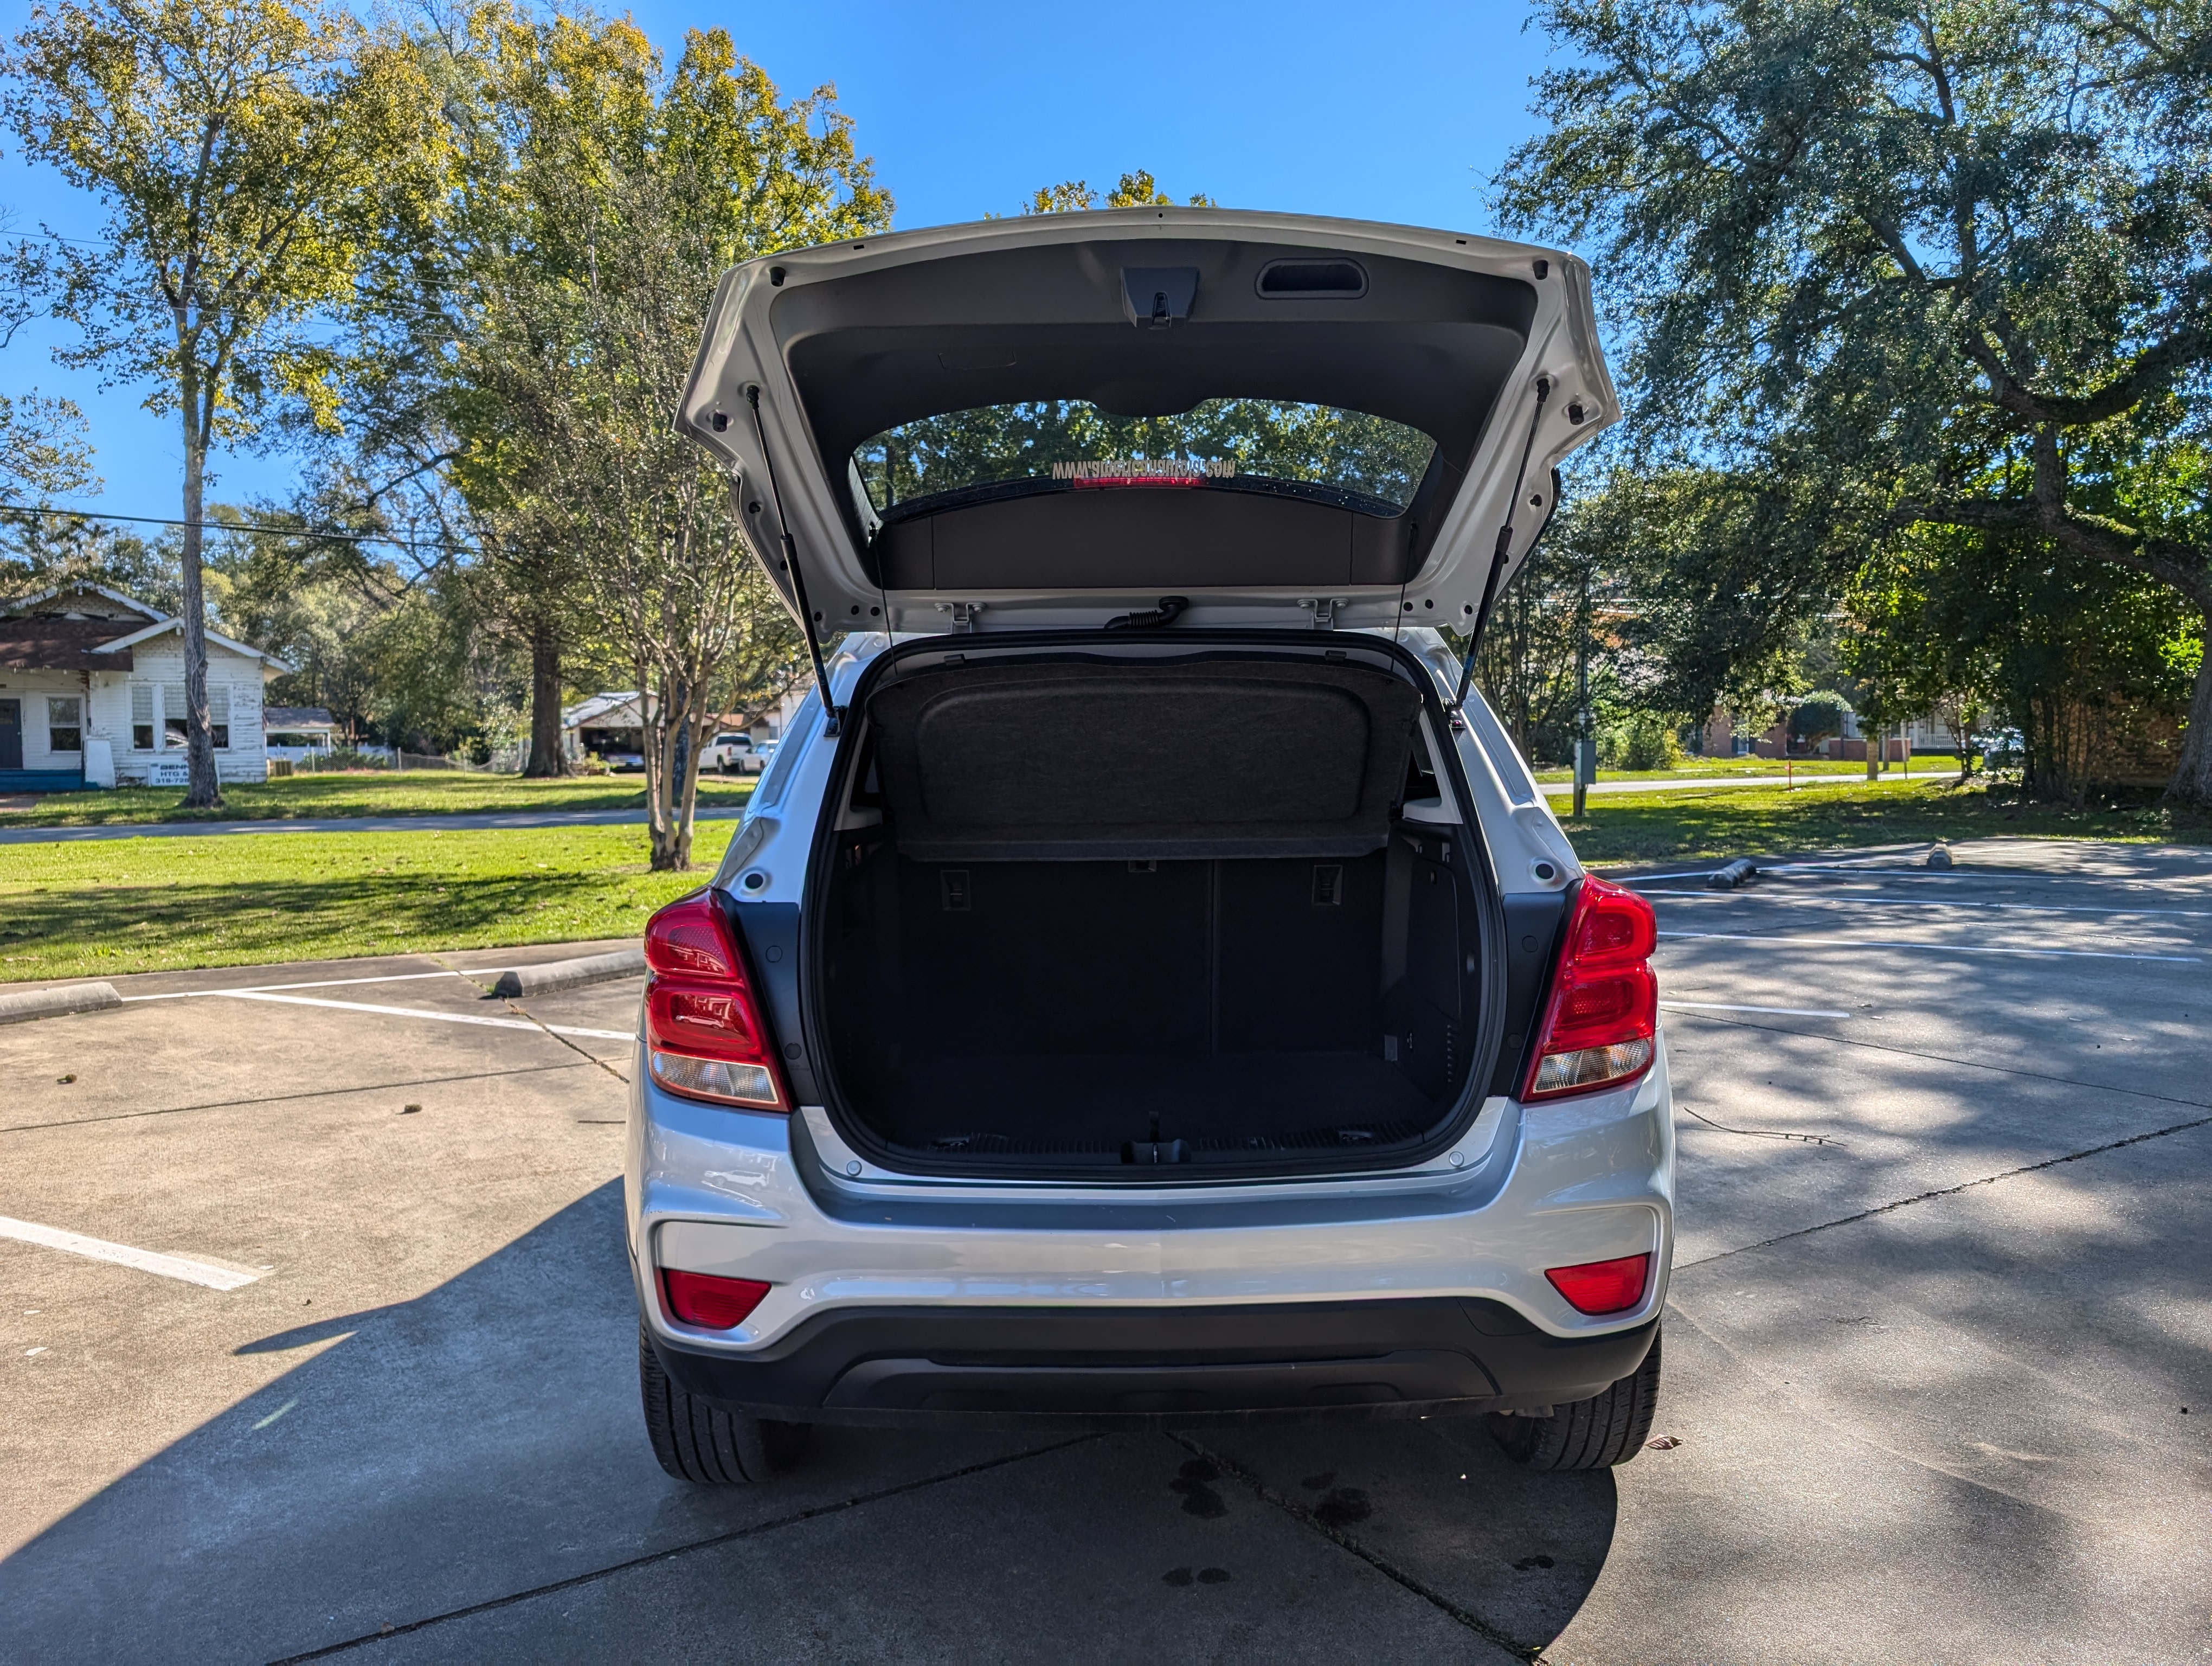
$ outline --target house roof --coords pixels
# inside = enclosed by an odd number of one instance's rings
[[[280,731],[307,731],[320,729],[334,729],[337,727],[326,708],[264,705],[263,708],[264,730]]]
[[[180,628],[184,623],[124,593],[95,584],[82,583],[58,587],[0,603],[0,669],[125,672],[135,668],[131,649],[140,643]],[[77,595],[97,596],[128,611],[133,617],[68,617],[62,611],[40,611],[43,604]],[[261,663],[264,679],[294,668],[263,650],[209,629],[207,641],[228,651]]]
[[[131,596],[100,585],[82,582],[55,586],[22,597],[0,600],[0,618],[27,612],[42,604],[67,595],[96,595],[147,621],[157,621],[166,617],[155,608]]]
[[[173,630],[181,631],[184,621],[174,617],[167,617],[118,637],[94,651],[111,655]],[[208,641],[240,655],[258,660],[277,673],[294,668],[264,651],[210,629],[204,632]]]
[[[0,669],[13,671],[108,671],[132,669],[132,658],[128,649],[102,654],[101,648],[116,635],[116,621],[70,619],[51,615],[31,615],[20,617],[0,617]]]
[[[601,692],[563,710],[562,722],[565,728],[577,728],[599,720],[638,701],[638,691]]]

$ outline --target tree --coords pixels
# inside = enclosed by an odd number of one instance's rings
[[[1883,721],[1932,710],[1951,727],[1964,775],[1971,765],[1971,738],[1982,712],[2002,712],[2026,742],[2025,782],[2033,794],[2081,806],[2094,787],[2134,781],[2172,757],[2166,733],[2185,703],[2201,648],[2171,590],[2118,566],[2057,560],[2040,541],[2019,535],[1927,527],[1890,544],[1854,580],[1844,599],[1855,626],[1843,641],[1843,660],[1872,692],[1861,711]]]
[[[1593,245],[1620,305],[1641,462],[1673,459],[1784,489],[1868,549],[1913,526],[2017,534],[2065,562],[2113,567],[2164,585],[2212,631],[2212,522],[2203,496],[2145,489],[2203,441],[2212,327],[2212,20],[2203,4],[2118,0],[1840,0],[1792,4],[1546,0],[1539,15],[1576,63],[1541,77],[1537,101],[1551,129],[1514,152],[1498,184],[1498,207],[1508,222]],[[1777,542],[1791,562],[1776,593],[1793,606],[1832,596],[1850,576],[1849,538]],[[2168,790],[2178,805],[2212,804],[2212,666],[2197,678],[2185,745]]]
[[[459,448],[455,473],[495,550],[558,552],[594,636],[586,652],[621,672],[641,696],[652,866],[688,867],[699,758],[725,705],[797,674],[799,636],[745,542],[723,476],[672,423],[714,288],[730,264],[781,248],[867,235],[888,226],[890,210],[828,88],[788,104],[721,31],[692,32],[671,70],[634,24],[557,16],[539,21],[495,6],[476,14],[469,27],[488,67],[470,134],[453,264],[459,331],[446,395]]]
[[[1097,192],[1079,179],[1038,189],[1022,212],[1027,216],[1095,210],[1102,206]],[[1103,206],[1112,209],[1172,204],[1173,199],[1159,189],[1152,173],[1142,169],[1124,173],[1106,197]],[[1192,206],[1215,206],[1214,200],[1202,193],[1195,193],[1188,200]]]
[[[12,502],[31,500],[26,509],[0,509],[0,526],[27,561],[38,562],[57,536],[65,539],[81,522],[42,513],[56,496],[97,495],[102,487],[93,466],[87,426],[80,409],[71,399],[46,397],[34,391],[17,396],[0,394],[0,497]],[[7,346],[35,309],[27,289],[37,282],[38,261],[27,246],[19,245],[3,263],[12,281],[0,300],[0,349]]]
[[[0,512],[0,523],[20,527],[33,538],[52,517],[36,513],[57,496],[96,495],[101,485],[93,469],[85,421],[74,401],[42,396],[35,392],[13,396],[0,394],[0,496],[12,502],[25,498],[33,500],[30,509]]]
[[[222,802],[208,721],[202,541],[209,452],[215,445],[252,441],[273,407],[301,405],[319,422],[334,422],[339,363],[313,326],[350,298],[354,279],[400,198],[436,174],[436,123],[413,52],[317,0],[64,0],[39,7],[4,61],[6,117],[29,155],[106,202],[110,218],[95,242],[53,244],[54,310],[79,325],[82,341],[63,359],[154,385],[149,407],[179,417],[183,444],[181,574],[190,781],[189,806]]]

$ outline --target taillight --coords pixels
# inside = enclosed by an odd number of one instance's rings
[[[784,1109],[769,1044],[731,930],[711,895],[702,891],[659,909],[647,923],[644,947],[650,976],[645,996],[646,1040],[649,1067],[655,1081],[675,1093],[717,1103],[765,1109]]]
[[[662,1268],[661,1277],[665,1310],[673,1320],[701,1329],[727,1329],[735,1328],[756,1309],[772,1286],[764,1282]]]
[[[1610,1087],[1638,1076],[1649,1068],[1654,1056],[1657,1006],[1656,982],[1647,962],[1657,942],[1656,915],[1644,897],[1601,879],[1585,877],[1577,896],[1536,1049],[1536,1058],[1522,1096],[1528,1100]]]
[[[1636,1307],[1644,1298],[1650,1257],[1648,1252],[1613,1260],[1547,1270],[1547,1278],[1579,1313],[1594,1316],[1625,1311]]]

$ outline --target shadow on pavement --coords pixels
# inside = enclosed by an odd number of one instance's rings
[[[695,1610],[662,1617],[671,1634],[781,1658],[776,1641],[806,1635],[808,1591],[854,1580],[841,1650],[901,1654],[918,1639],[896,1620],[907,1594],[929,1590],[940,1618],[971,1658],[1005,1656],[1014,1643],[1097,1658],[1153,1626],[1158,1603],[1211,1602],[1214,1644],[1268,1640],[1279,1657],[1362,1645],[1478,1659],[1507,1637],[1527,1647],[1553,1637],[1583,1600],[1612,1541],[1615,1509],[1611,1477],[1528,1477],[1504,1460],[1474,1420],[1098,1437],[822,1429],[801,1466],[763,1489],[688,1488],[663,1476],[647,1448],[635,1397],[633,1298],[622,1246],[619,1183],[608,1183],[419,1298],[301,1326],[246,1344],[241,1353],[306,1353],[296,1367],[107,1487],[0,1565],[0,1633],[10,1658],[118,1662],[276,1657],[320,1648],[691,1546],[708,1548],[639,1572],[694,1564]],[[507,1649],[562,1656],[563,1617],[596,1602],[617,1610],[636,1580],[629,1572],[499,1610]],[[788,1589],[731,1610],[714,1570],[741,1562]],[[1000,1563],[1018,1552],[1031,1582],[1015,1590]],[[1193,1583],[1235,1567],[1234,1592]],[[972,1554],[994,1537],[1009,1541],[1000,1557]]]

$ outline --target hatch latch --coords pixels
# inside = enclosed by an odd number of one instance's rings
[[[1302,598],[1299,602],[1300,607],[1311,611],[1315,615],[1314,622],[1316,629],[1328,630],[1335,629],[1337,610],[1346,604],[1348,598]]]
[[[936,605],[938,611],[948,612],[951,615],[954,632],[957,634],[974,634],[976,629],[975,616],[986,609],[987,605],[980,602],[957,601],[949,603],[940,602]]]

